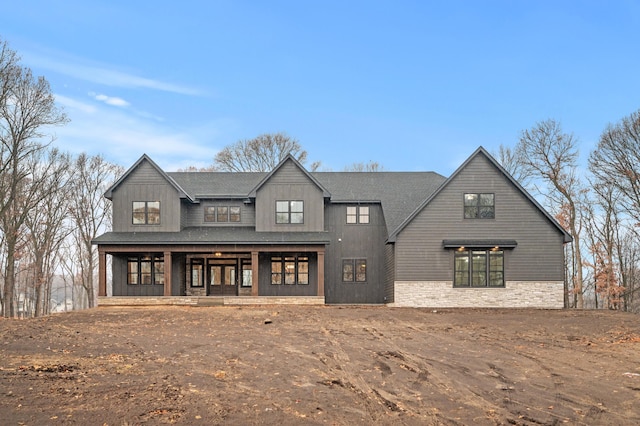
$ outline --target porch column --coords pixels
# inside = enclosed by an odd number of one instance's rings
[[[318,285],[317,296],[324,296],[324,277],[325,273],[324,260],[325,253],[324,249],[317,252],[317,263],[318,273],[317,277],[318,281]]]
[[[106,279],[107,274],[106,273],[106,254],[103,250],[99,248],[99,260],[98,269],[99,267],[98,276],[98,296],[107,296]]]
[[[259,290],[258,285],[259,281],[258,270],[258,251],[252,251],[251,254],[252,264],[251,262],[252,268],[252,285],[251,296],[259,296]]]
[[[170,251],[165,251],[164,254],[164,296],[172,296],[172,255]]]

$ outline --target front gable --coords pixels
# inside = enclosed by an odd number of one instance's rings
[[[256,232],[303,232],[324,231],[324,200],[330,196],[329,192],[290,155],[288,156],[252,190],[249,196],[255,198],[256,212]]]
[[[451,281],[453,273],[453,250],[496,249],[505,250],[505,275],[507,280],[529,280],[534,279],[563,281],[563,244],[571,239],[564,229],[518,184],[497,163],[483,148],[479,148],[445,183],[408,218],[390,238],[396,245],[397,272],[399,280],[432,280]],[[465,197],[471,194],[486,194],[493,198],[493,213],[484,217],[473,218],[465,217]]]
[[[113,231],[118,232],[140,232],[179,231],[181,220],[181,199],[191,199],[174,180],[166,175],[148,156],[143,155],[120,179],[106,191],[105,197],[113,201]],[[134,216],[134,209],[143,207],[142,219]],[[148,211],[159,207],[159,212],[153,213],[158,215],[149,220]]]

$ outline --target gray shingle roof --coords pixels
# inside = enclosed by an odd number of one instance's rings
[[[331,202],[350,202],[379,201],[382,206],[389,235],[426,199],[447,179],[435,172],[319,172],[313,174],[328,190],[331,194]]]
[[[310,174],[331,193],[331,202],[337,203],[380,202],[384,213],[389,235],[425,200],[447,179],[435,172],[315,172]],[[168,174],[188,193],[194,198],[220,197],[243,198],[268,174],[259,172],[173,172]]]
[[[218,197],[230,196],[233,197],[246,197],[249,193],[266,175],[266,173],[258,172],[169,172],[168,175],[172,178],[187,192],[195,198]]]

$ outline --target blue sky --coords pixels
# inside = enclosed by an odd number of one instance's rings
[[[554,118],[581,140],[581,152],[585,159],[606,126],[640,109],[640,1],[624,1],[332,1],[189,1],[37,1],[5,2],[0,15],[0,37],[22,56],[23,64],[47,78],[58,101],[72,120],[65,128],[55,128],[57,147],[76,153],[102,154],[108,159],[127,168],[145,152],[166,170],[210,164],[216,152],[226,145],[264,133],[283,131],[298,139],[309,155],[309,161],[321,161],[325,167],[337,171],[354,162],[378,161],[388,170],[431,170],[448,175],[481,144],[493,153],[500,144],[514,146],[521,131],[544,119]]]

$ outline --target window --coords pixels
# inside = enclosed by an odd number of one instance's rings
[[[127,259],[127,284],[132,285],[136,285],[140,284],[145,285],[164,285],[164,260],[162,255],[142,255],[140,256],[132,256]]]
[[[347,209],[346,224],[354,224],[358,223],[363,224],[369,224],[369,206],[348,206]]]
[[[276,224],[300,224],[304,223],[304,201],[276,201]]]
[[[276,285],[305,285],[309,284],[309,256],[288,255],[286,256],[275,256],[271,258],[271,284]]]
[[[229,207],[229,221],[232,222],[240,222],[240,207]]]
[[[476,250],[470,251],[463,250],[455,252],[454,259],[454,287],[504,287],[504,252],[500,250]]]
[[[160,201],[133,201],[133,224],[137,225],[141,224],[142,225],[153,225],[160,224]]]
[[[491,219],[495,218],[495,211],[494,194],[490,193],[468,193],[464,195],[464,215],[465,219]]]
[[[204,267],[204,259],[191,259],[191,287],[204,287],[204,273],[203,275]]]
[[[242,281],[241,286],[244,287],[251,287],[252,285],[252,265],[250,261],[248,260],[242,260]]]
[[[367,282],[367,271],[366,259],[343,259],[342,268],[342,282]]]
[[[226,207],[217,207],[217,221],[220,222],[228,222],[228,207],[224,206]]]
[[[204,208],[204,222],[240,222],[240,207],[236,207],[220,206],[216,207],[210,206]]]
[[[205,207],[204,210],[204,221],[207,222],[215,222],[215,216],[216,208],[214,207]]]

